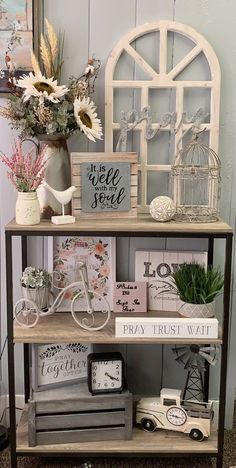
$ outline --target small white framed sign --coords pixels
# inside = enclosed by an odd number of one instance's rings
[[[81,382],[87,379],[87,357],[92,351],[92,344],[68,343],[56,343],[52,344],[32,344],[32,387],[34,391],[40,391],[45,389],[58,387],[77,382]]]
[[[115,336],[122,338],[132,338],[140,339],[141,337],[146,338],[176,339],[190,338],[194,339],[199,338],[206,338],[206,344],[208,339],[214,339],[218,338],[218,320],[215,318],[173,318],[143,317],[140,318],[136,317],[115,317]]]
[[[147,312],[147,283],[143,281],[144,282],[115,282],[113,292],[113,311],[120,313],[135,313],[140,312],[142,313]]]

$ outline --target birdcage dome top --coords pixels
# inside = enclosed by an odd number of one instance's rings
[[[199,141],[198,136],[199,135],[195,135],[191,141],[182,149],[177,152],[176,157],[174,162],[174,166],[190,167],[209,168],[216,168],[214,169],[220,168],[220,160],[217,154],[208,146]]]

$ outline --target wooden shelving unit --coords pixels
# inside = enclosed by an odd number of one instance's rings
[[[71,233],[80,233],[80,235],[87,233],[93,234],[102,233],[115,236],[119,233],[124,233],[125,236],[138,236],[143,237],[151,234],[154,236],[165,237],[166,234],[171,237],[192,237],[199,237],[209,235],[216,237],[232,233],[232,229],[228,224],[221,220],[213,223],[180,223],[173,221],[166,223],[157,223],[148,215],[139,215],[138,218],[123,218],[118,216],[114,218],[84,218],[77,220],[75,224],[65,225],[59,225],[55,228],[50,221],[42,221],[40,224],[32,226],[23,226],[16,224],[15,220],[11,221],[5,228],[6,232],[14,232],[14,235],[24,235],[24,233],[31,235],[50,235],[49,233],[61,235],[71,235]]]
[[[210,437],[202,443],[197,443],[189,438],[186,434],[182,434],[171,431],[157,431],[153,433],[147,433],[137,428],[133,429],[133,438],[130,440],[119,440],[102,442],[85,442],[78,444],[40,445],[33,447],[28,447],[28,416],[26,407],[22,415],[17,431],[17,453],[21,454],[39,454],[43,455],[51,453],[61,454],[70,452],[79,454],[94,453],[102,455],[109,454],[137,454],[138,456],[141,454],[201,454],[215,455],[217,452],[217,433],[213,432]]]
[[[222,461],[224,437],[224,416],[225,410],[229,315],[232,245],[232,230],[230,226],[222,221],[207,224],[167,223],[156,223],[149,215],[143,215],[136,218],[125,219],[119,218],[109,219],[81,219],[72,225],[56,226],[47,221],[35,226],[19,226],[13,220],[5,227],[6,243],[7,303],[8,333],[8,359],[9,381],[11,457],[11,467],[15,468],[17,464],[17,456],[25,454],[29,456],[52,454],[60,456],[69,454],[80,456],[88,454],[106,455],[127,454],[134,456],[154,455],[159,456],[173,456],[209,455],[217,457],[217,468],[222,468]],[[208,239],[208,260],[211,265],[213,261],[214,239],[220,238],[225,240],[225,269],[224,304],[222,329],[218,338],[213,340],[195,339],[194,342],[201,344],[213,343],[222,345],[221,362],[219,418],[218,433],[213,432],[208,439],[200,443],[190,440],[187,435],[173,432],[159,431],[150,433],[134,428],[132,440],[99,442],[85,442],[78,444],[43,445],[34,447],[28,447],[27,404],[16,432],[15,405],[15,384],[14,343],[24,343],[25,402],[29,399],[30,384],[29,379],[29,343],[73,342],[110,344],[131,343],[141,344],[148,343],[161,344],[192,343],[190,339],[173,339],[144,338],[136,339],[115,337],[115,314],[110,320],[107,326],[99,332],[93,332],[80,329],[74,322],[70,313],[58,313],[50,317],[41,318],[35,328],[25,329],[13,324],[13,273],[14,261],[12,253],[12,241],[14,237],[20,236],[22,245],[22,270],[27,266],[27,236],[72,236],[86,235],[126,237],[199,238]],[[159,317],[166,316],[165,312],[148,313]]]
[[[14,325],[14,343],[36,343],[73,342],[101,344],[130,344],[134,343],[151,344],[169,344],[182,343],[191,344],[193,340],[192,338],[184,339],[171,339],[151,338],[139,337],[139,339],[135,338],[121,338],[115,336],[115,317],[122,316],[122,314],[112,314],[108,324],[101,331],[88,331],[78,327],[72,317],[70,312],[59,312],[51,316],[39,319],[37,326],[33,328],[23,328],[18,325]],[[178,317],[177,313],[161,312],[149,312],[146,314],[133,314],[133,316],[142,317],[140,316],[157,317]],[[208,343],[217,344],[222,344],[221,331],[219,331],[219,337],[216,339],[208,339]],[[196,338],[195,341],[200,344],[204,344],[207,340],[204,338]],[[99,326],[99,320],[97,322]]]

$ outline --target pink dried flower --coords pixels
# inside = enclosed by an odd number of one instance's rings
[[[45,157],[46,146],[34,156],[35,149],[33,148],[24,155],[22,147],[22,141],[18,139],[16,142],[15,140],[12,149],[13,152],[11,157],[6,156],[3,152],[0,151],[0,159],[10,170],[8,173],[8,177],[11,182],[18,191],[23,192],[31,192],[36,190],[42,182],[44,178],[45,168],[46,164]]]

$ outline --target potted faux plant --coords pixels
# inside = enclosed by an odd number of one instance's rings
[[[183,303],[179,310],[179,315],[186,317],[198,317],[205,318],[214,317],[215,309],[215,298],[222,290],[224,282],[224,278],[220,270],[217,268],[210,267],[206,268],[202,265],[192,262],[194,263],[185,263],[181,265],[177,271],[172,274],[173,287],[170,291],[179,296],[180,299]]]
[[[34,156],[34,148],[24,154],[22,146],[22,141],[19,140],[14,143],[12,156],[8,156],[0,151],[0,160],[9,168],[8,177],[9,179],[17,190],[18,194],[16,205],[16,223],[22,225],[32,225],[40,223],[40,208],[36,190],[37,190],[44,178],[45,166],[46,162],[44,161],[45,147]]]
[[[21,279],[22,293],[23,297],[29,299],[35,303],[40,310],[46,309],[49,304],[49,297],[52,279],[50,274],[44,269],[33,267],[26,267],[22,275]]]

